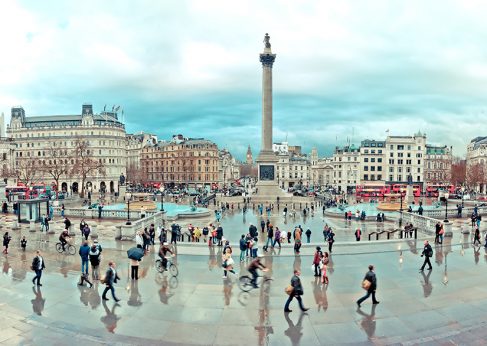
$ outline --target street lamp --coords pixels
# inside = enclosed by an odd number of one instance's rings
[[[130,216],[130,203],[132,195],[132,193],[131,192],[127,192],[125,196],[128,205],[127,212],[127,220],[126,225],[131,225]]]
[[[165,186],[161,185],[159,191],[160,189],[161,195],[161,207],[160,211],[163,212],[164,212],[163,204],[164,192],[164,187]]]
[[[400,214],[399,227],[402,227],[402,221],[403,205],[403,196],[402,192],[403,192],[401,188],[400,193]]]
[[[448,217],[448,203],[449,193],[445,193],[444,195],[445,201],[445,217],[444,222],[449,222]]]

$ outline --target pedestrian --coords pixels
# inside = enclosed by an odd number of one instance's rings
[[[473,245],[475,246],[477,242],[479,246],[480,244],[481,246],[481,240],[480,231],[478,227],[476,227],[474,233],[474,238]]]
[[[441,229],[441,225],[439,221],[438,221],[435,226],[435,238],[434,243],[437,244],[440,242],[440,235],[439,233]]]
[[[49,223],[50,219],[47,215],[43,215],[45,216],[43,217],[45,230],[47,233],[49,230]]]
[[[20,242],[22,251],[24,251],[25,253],[27,243],[27,239],[26,241],[25,236],[23,236]]]
[[[36,256],[34,258],[32,262],[31,269],[34,270],[35,274],[36,274],[32,280],[33,285],[35,285],[35,281],[37,280],[37,286],[43,286],[40,282],[41,276],[42,276],[42,272],[45,268],[45,263],[40,251],[41,250],[37,250],[36,252]]]
[[[361,232],[360,228],[357,228],[355,232],[356,241],[360,241],[361,239]]]
[[[140,264],[139,260],[130,259],[131,271],[131,279],[134,280],[138,280],[138,274],[139,264]]]
[[[274,233],[273,227],[272,224],[269,223],[267,229],[267,241],[265,246],[265,250],[266,252],[269,245],[269,243],[271,247],[273,247]]]
[[[274,238],[274,242],[272,246],[273,247],[275,247],[276,243],[280,246],[278,247],[281,248],[281,232],[277,226],[275,231]]]
[[[99,280],[99,275],[100,255],[100,251],[97,245],[93,244],[90,249],[89,256],[89,258],[92,270],[92,276],[93,280]]]
[[[100,203],[98,205],[98,219],[101,219],[102,215],[103,205],[104,204]]]
[[[376,297],[377,281],[373,265],[369,265],[368,267],[369,271],[366,273],[362,283],[362,287],[367,290],[367,291],[366,295],[365,295],[356,302],[359,308],[360,308],[362,302],[366,300],[371,294],[372,296],[372,303],[375,304],[379,304],[379,301],[377,301]]]
[[[314,275],[315,277],[319,277],[321,276],[321,272],[320,265],[322,259],[323,253],[322,255],[321,247],[317,246],[316,249],[313,260],[314,270]]]
[[[252,243],[251,241],[252,256],[253,258],[257,258],[258,256],[258,238],[256,237],[254,237]]]
[[[53,220],[54,209],[52,204],[50,204],[49,209],[49,220]]]
[[[115,292],[114,285],[120,279],[116,271],[116,266],[115,262],[111,261],[108,264],[109,266],[107,270],[104,278],[102,282],[106,284],[106,286],[102,294],[102,299],[105,300],[110,300],[106,297],[106,293],[110,290],[113,298],[116,302],[121,301],[115,296]]]
[[[83,230],[83,235],[86,241],[87,241],[91,231],[88,225],[86,224]]]
[[[266,223],[262,218],[261,223],[261,232],[263,233],[265,230]]]
[[[6,232],[3,237],[3,245],[4,247],[3,254],[8,254],[8,247],[11,240],[11,237],[8,232]]]
[[[227,279],[227,271],[229,271],[234,274],[236,275],[236,273],[233,269],[234,261],[232,258],[232,250],[227,240],[227,244],[225,246],[223,250],[222,261],[222,267],[224,268],[224,272],[223,279]]]
[[[307,243],[311,243],[310,242],[311,233],[312,233],[310,229],[308,228],[305,234],[306,234],[307,239]]]
[[[294,248],[295,254],[299,254],[300,252],[301,244],[302,246],[301,239],[301,230],[298,228],[296,228],[295,231],[295,243]]]
[[[155,228],[154,224],[151,224],[149,228],[149,234],[150,240],[150,244],[155,245]]]
[[[331,228],[330,228],[328,232],[328,244],[329,252],[332,253],[332,250],[333,244],[335,240],[334,239],[335,234]]]
[[[322,278],[321,283],[324,284],[328,285],[329,283],[329,279],[327,273],[327,266],[329,263],[329,256],[328,252],[324,252],[322,260]]]
[[[243,233],[241,236],[241,238],[239,243],[240,251],[241,251],[240,256],[240,262],[243,262],[245,259],[246,252],[248,248],[247,242]]]
[[[433,255],[433,250],[431,246],[427,240],[425,240],[424,243],[424,248],[422,252],[421,257],[425,257],[424,262],[421,268],[420,269],[421,273],[423,271],[427,263],[429,267],[428,270],[432,270],[432,266],[430,260],[430,259]]]
[[[287,233],[287,241],[289,245],[291,242],[292,231],[291,233],[290,229]]]
[[[84,229],[87,224],[84,219],[81,219],[79,228],[80,230],[81,236],[85,235],[84,234]]]
[[[79,250],[79,254],[81,259],[81,272],[87,274],[88,274],[88,268],[89,258],[90,248],[87,241],[84,241],[83,245],[81,246]]]
[[[65,215],[65,208],[64,204],[62,204],[61,209],[61,217],[64,217]]]
[[[445,231],[444,229],[444,225],[442,224],[440,224],[440,229],[438,235],[439,233],[439,244],[442,244]]]
[[[304,294],[302,285],[299,277],[300,275],[300,271],[296,269],[292,278],[291,279],[290,286],[285,290],[288,292],[289,296],[285,304],[284,311],[284,312],[288,313],[293,311],[289,309],[290,302],[295,298],[297,299],[301,310],[305,312],[310,309],[304,307],[303,304],[301,296]]]

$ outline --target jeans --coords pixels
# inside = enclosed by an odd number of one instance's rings
[[[269,242],[272,247],[273,245],[273,238],[271,237],[268,237],[267,239],[266,246],[267,248],[269,244]]]
[[[133,280],[135,280],[133,279],[138,280],[138,272],[139,266],[131,266],[131,279]]]
[[[240,256],[240,260],[241,262],[245,260],[246,250],[241,250]]]
[[[253,248],[252,249],[252,257],[255,258],[257,257],[257,253],[258,249],[257,247]]]
[[[87,274],[88,274],[88,265],[89,261],[87,260],[82,259],[81,268],[81,272]]]
[[[357,301],[357,305],[358,303],[359,305],[364,301],[371,295],[372,295],[372,301],[374,304],[378,302],[377,301],[375,295],[375,290],[373,291],[367,291],[366,295],[361,298]]]
[[[297,299],[301,310],[305,311],[306,310],[303,305],[302,299],[300,295],[298,295],[290,294],[285,304],[284,311],[288,311],[289,310],[289,306],[294,297],[295,298]]]
[[[281,248],[281,243],[280,239],[275,239],[273,245],[272,245],[274,248],[277,242],[279,244],[279,248]]]
[[[424,256],[425,258],[424,262],[421,268],[421,270],[425,270],[424,269],[426,265],[427,264],[428,264],[430,271],[432,268],[432,266],[430,262],[430,257],[426,256]]]
[[[113,299],[115,300],[119,300],[115,295],[115,291],[113,285],[107,285],[104,290],[102,294],[102,298],[104,299],[108,299],[106,298],[106,294],[110,289]]]
[[[42,270],[35,269],[35,274],[36,274],[32,281],[34,285],[35,283],[36,279],[37,281],[37,285],[41,284],[40,283],[40,281],[42,274]]]
[[[321,276],[321,272],[320,265],[318,262],[318,264],[314,264],[314,270],[315,274],[313,275],[317,276]]]
[[[96,266],[92,265],[92,276],[94,280],[98,280],[99,278],[99,265]]]

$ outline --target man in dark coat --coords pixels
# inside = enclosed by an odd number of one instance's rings
[[[362,302],[366,300],[371,294],[372,296],[372,303],[375,304],[379,304],[379,301],[377,301],[375,295],[377,287],[377,281],[376,276],[374,272],[374,268],[373,264],[368,266],[369,271],[366,274],[364,278],[364,282],[365,280],[369,282],[370,282],[366,295],[361,298],[356,302],[358,306],[359,307],[360,307]]]
[[[430,259],[433,255],[433,250],[431,246],[427,240],[425,240],[424,243],[424,248],[422,252],[421,257],[425,257],[424,263],[420,269],[420,271],[424,271],[424,267],[425,267],[427,263],[429,267],[428,270],[432,270],[432,266],[430,262]]]
[[[303,312],[304,312],[310,309],[304,307],[303,304],[301,296],[303,295],[303,288],[299,277],[300,273],[300,271],[298,270],[294,270],[294,274],[292,278],[291,279],[291,285],[293,289],[287,300],[284,308],[284,312],[291,312],[293,311],[289,309],[290,302],[295,298],[297,299],[300,307]]]

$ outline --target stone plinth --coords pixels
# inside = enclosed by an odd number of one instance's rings
[[[414,196],[413,187],[412,185],[408,185],[406,190],[406,194],[405,199],[407,205],[412,204],[412,203],[414,200]]]

